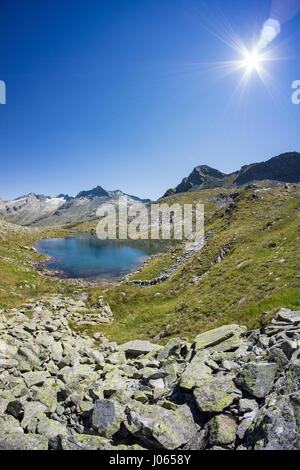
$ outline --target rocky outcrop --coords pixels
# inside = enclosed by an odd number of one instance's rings
[[[246,184],[253,181],[268,180],[272,180],[290,183],[300,182],[300,154],[296,152],[290,152],[275,157],[265,162],[248,165],[242,167],[234,181],[234,184],[239,185]]]
[[[182,180],[182,181],[176,188],[168,190],[163,197],[171,195],[175,193],[179,193],[198,190],[203,189],[214,188],[220,186],[222,186],[227,175],[221,172],[206,165],[202,165],[195,167],[191,174],[187,177]]]
[[[84,301],[57,296],[52,296],[0,314],[0,449],[42,450],[51,449],[77,450],[116,449],[211,449],[300,449],[300,313],[281,308],[269,327],[249,332],[241,325],[228,325],[197,335],[193,343],[173,337],[164,347],[147,341],[133,340],[121,345],[110,342],[99,333],[92,338],[71,330],[68,319],[70,313],[84,314]],[[101,308],[106,305],[101,297],[98,305],[101,316]]]

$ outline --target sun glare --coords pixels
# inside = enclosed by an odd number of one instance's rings
[[[245,57],[243,61],[243,65],[250,71],[251,71],[254,69],[256,69],[257,70],[262,59],[262,58],[257,51],[253,51],[252,53],[248,52],[245,55]]]

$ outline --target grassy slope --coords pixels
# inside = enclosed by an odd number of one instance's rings
[[[295,192],[288,193],[283,187],[259,192],[255,197],[253,189],[243,190],[235,202],[236,206],[231,211],[219,210],[206,225],[206,230],[213,230],[213,235],[204,250],[178,271],[172,279],[155,287],[146,288],[122,284],[103,292],[109,302],[115,315],[114,325],[98,329],[111,338],[119,342],[135,338],[152,338],[169,324],[168,335],[172,336],[177,335],[193,338],[196,333],[231,322],[241,323],[253,328],[269,323],[273,313],[280,307],[300,308],[300,280],[294,276],[300,273],[300,232],[299,228],[300,200],[300,184]],[[139,277],[149,278],[157,272],[156,265],[159,261],[154,259]],[[218,257],[222,248],[227,243],[230,248],[229,253],[221,263],[214,264]],[[195,275],[200,276],[209,271],[195,287],[190,285],[191,278]],[[170,262],[169,254],[165,256],[166,265]],[[96,296],[97,290],[90,293],[93,300]]]
[[[7,234],[4,239],[0,239],[0,308],[17,307],[30,298],[39,298],[43,295],[48,293],[63,292],[69,292],[74,289],[61,282],[56,282],[46,277],[41,275],[33,269],[33,264],[47,258],[43,255],[39,254],[32,250],[23,247],[30,247],[38,240],[42,238],[49,237],[63,236],[69,233],[64,230],[23,230],[19,233],[8,230]]]

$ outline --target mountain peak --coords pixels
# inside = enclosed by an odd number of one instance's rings
[[[300,153],[296,152],[288,152],[272,158],[264,162],[256,163],[245,165],[238,171],[229,175],[219,171],[206,165],[202,165],[195,167],[191,174],[186,178],[184,178],[180,184],[174,188],[167,191],[163,197],[178,193],[196,191],[224,186],[224,185],[237,186],[249,183],[254,181],[271,180],[281,182],[291,183],[300,181]]]
[[[288,152],[272,158],[264,162],[247,165],[244,165],[238,173],[237,177],[234,181],[235,186],[245,184],[251,181],[268,180],[266,179],[282,182],[289,182],[291,183],[300,181],[300,154],[297,152]]]
[[[83,197],[87,197],[87,198],[91,199],[95,197],[109,197],[109,195],[107,191],[100,186],[98,186],[90,190],[84,191],[82,191],[77,194],[76,199]]]
[[[222,186],[224,179],[229,176],[207,165],[200,165],[195,167],[191,174],[187,177],[182,180],[182,181],[176,188],[170,189],[165,193],[164,197],[175,193],[179,193],[191,191],[196,191],[202,189],[206,189],[215,187]]]

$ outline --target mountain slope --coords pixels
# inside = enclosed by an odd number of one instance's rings
[[[274,157],[267,161],[243,166],[239,171],[227,175],[217,170],[205,165],[196,167],[188,177],[184,178],[180,184],[174,188],[167,190],[163,197],[179,193],[197,191],[209,188],[238,186],[255,181],[269,180],[290,183],[300,182],[300,154],[296,152],[290,152]]]

